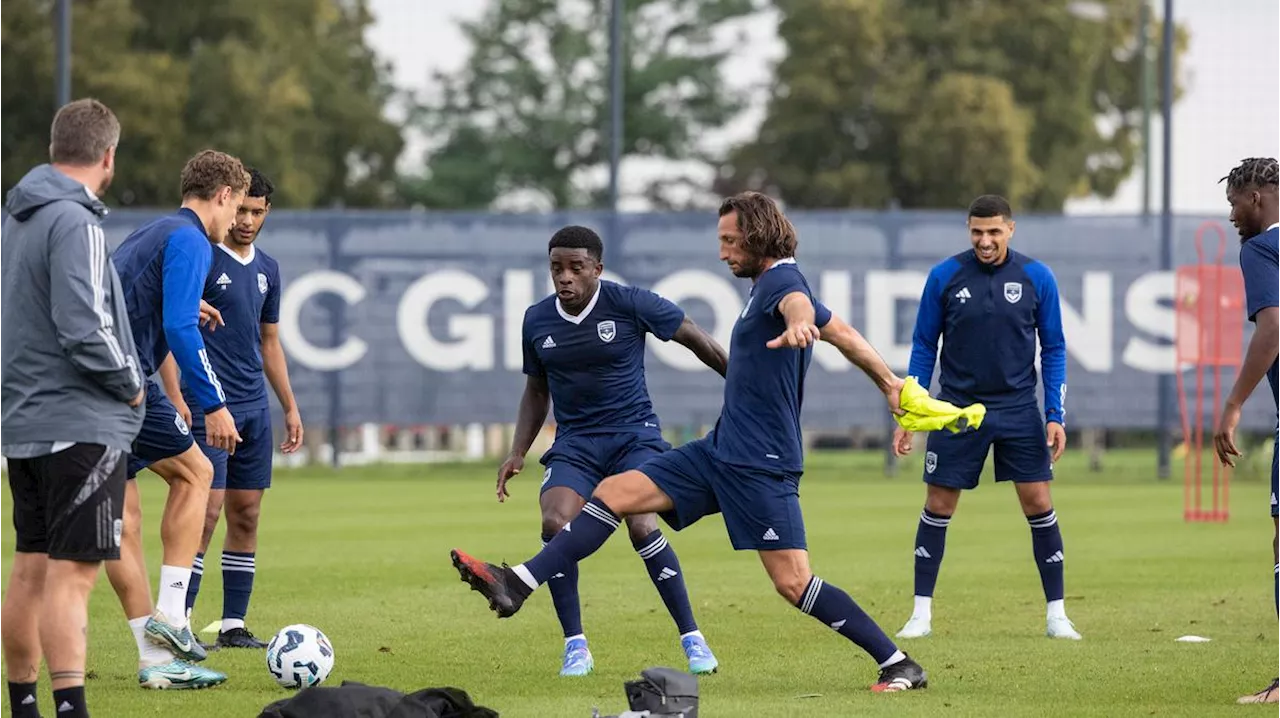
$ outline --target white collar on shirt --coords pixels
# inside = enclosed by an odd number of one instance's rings
[[[562,318],[567,321],[574,324],[581,324],[591,312],[596,304],[602,291],[600,282],[598,283],[596,291],[580,314],[576,316],[570,314],[565,310],[558,297],[556,299],[555,304],[557,311]]]
[[[1264,232],[1268,232],[1274,229],[1280,228],[1280,222],[1276,222],[1278,223],[1274,223],[1267,228]]]
[[[253,261],[256,256],[256,246],[251,244],[249,251],[247,256],[243,257],[236,252],[220,242],[217,246],[239,263],[244,266],[248,266]]]
[[[795,265],[797,261],[793,258],[776,259],[773,263],[769,268],[770,269],[783,265]]]

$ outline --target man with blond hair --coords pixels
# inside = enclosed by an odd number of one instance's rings
[[[182,207],[175,213],[155,220],[132,232],[111,256],[123,284],[141,371],[151,377],[171,352],[191,387],[204,417],[208,445],[233,452],[240,439],[219,381],[210,363],[200,332],[201,297],[212,257],[212,246],[226,237],[250,182],[241,160],[221,152],[206,149],[189,160],[181,172]],[[127,488],[125,527],[121,560],[108,566],[108,574],[124,609],[140,651],[139,684],[149,688],[203,688],[223,682],[226,676],[193,664],[207,657],[189,625],[185,604],[194,559],[200,546],[205,509],[213,476],[213,467],[192,439],[188,425],[155,381],[146,381],[146,415],[129,458],[128,479],[133,479],[142,468],[150,468],[170,485],[161,526],[163,553],[158,598],[153,612],[141,542],[141,513],[136,480]]]

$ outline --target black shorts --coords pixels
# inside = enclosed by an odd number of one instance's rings
[[[16,551],[26,553],[44,553],[53,559],[92,562],[118,559],[120,552],[127,457],[124,452],[94,444],[76,444],[55,454],[23,459],[8,459],[8,471],[13,500],[13,521],[16,532]]]

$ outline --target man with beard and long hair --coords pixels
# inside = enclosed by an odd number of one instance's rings
[[[795,259],[797,240],[795,228],[772,199],[754,191],[727,198],[719,208],[718,236],[719,257],[736,277],[752,280],[750,297],[733,327],[722,413],[710,435],[648,459],[637,468],[608,477],[596,487],[589,503],[533,558],[512,568],[484,562],[455,549],[450,556],[463,579],[483,595],[500,618],[514,615],[535,589],[600,549],[626,516],[656,512],[677,532],[707,515],[721,514],[734,549],[756,551],[777,592],[794,606],[828,626],[866,652],[879,666],[879,678],[870,688],[878,693],[926,688],[928,679],[922,667],[905,655],[848,593],[814,575],[810,568],[803,518],[798,496],[804,458],[800,418],[806,376],[815,343],[820,339],[834,345],[883,392],[889,409],[898,414],[903,383],[862,335],[817,301]]]
[[[42,654],[52,683],[54,711],[62,718],[89,716],[84,695],[89,597],[102,562],[119,559],[127,453],[143,421],[144,379],[139,369],[121,282],[108,257],[100,221],[107,211],[101,199],[114,174],[120,124],[110,109],[94,99],[79,99],[59,109],[51,127],[50,162],[32,169],[7,195],[2,248],[2,392],[4,437],[17,546],[3,605],[3,651],[11,714],[18,718],[39,717],[36,687]]]

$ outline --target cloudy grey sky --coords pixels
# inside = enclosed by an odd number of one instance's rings
[[[1280,27],[1280,3],[1275,0],[1176,0],[1175,16],[1191,30],[1191,44],[1187,59],[1187,93],[1174,110],[1173,203],[1178,212],[1221,213],[1226,206],[1218,181],[1241,157],[1280,155],[1280,57],[1276,41]],[[370,0],[377,21],[368,38],[377,51],[394,64],[396,83],[404,88],[426,89],[432,71],[456,68],[465,61],[469,47],[455,25],[458,19],[478,17],[488,0]],[[735,60],[742,91],[763,99],[772,64],[783,52],[776,35],[776,17],[766,13],[731,30],[747,33]],[[1067,210],[1080,213],[1136,212],[1141,203],[1141,176],[1136,172],[1112,200],[1086,199],[1072,202]],[[686,171],[710,178],[707,169],[643,160],[628,160],[623,166],[623,189],[642,186],[648,179],[665,172]],[[763,115],[758,101],[755,109],[706,141],[714,147],[748,138]],[[1154,159],[1153,207],[1159,209],[1161,163],[1158,155],[1161,128],[1158,117],[1153,128],[1156,155]],[[628,209],[644,209],[633,200],[623,205]],[[421,143],[412,142],[410,151],[420,151]]]

